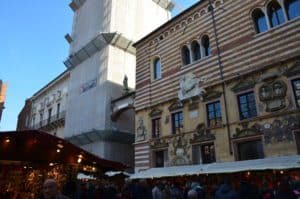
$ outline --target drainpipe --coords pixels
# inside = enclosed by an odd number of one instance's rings
[[[223,67],[221,59],[220,52],[219,44],[217,31],[215,19],[215,15],[214,8],[212,4],[211,0],[209,0],[209,10],[211,13],[213,29],[216,44],[217,52],[217,56],[219,68],[220,75],[222,82],[222,89],[223,93],[224,105],[226,119],[225,123],[226,122],[227,133],[229,144],[229,151],[231,155],[233,154],[231,140],[230,134],[231,135],[228,119],[228,111],[226,95],[225,85],[223,71]]]

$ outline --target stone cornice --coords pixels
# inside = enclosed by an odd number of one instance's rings
[[[123,132],[110,130],[109,129],[107,130],[93,130],[76,135],[74,135],[70,137],[67,137],[64,139],[76,145],[78,145],[80,146],[89,144],[101,141],[107,141],[120,143],[127,144],[132,144],[134,141],[134,134],[130,133]]]
[[[200,18],[207,17],[207,13],[209,12],[209,5],[205,4],[206,0],[202,0],[192,6],[176,16],[161,26],[144,37],[142,38],[134,44],[135,47],[139,45],[139,44],[143,42],[149,43],[149,47],[156,45],[162,41],[164,39],[171,36],[175,33],[186,28],[187,26]],[[225,0],[215,0],[212,4],[213,7],[216,8],[225,2],[223,1]],[[155,2],[164,2],[168,0],[166,0],[152,0]],[[199,10],[195,11],[194,13],[190,11],[194,9],[199,6]],[[186,17],[185,15],[190,12],[192,13]],[[160,4],[164,4],[166,3],[162,3]]]
[[[163,8],[169,11],[172,11],[174,7],[174,3],[173,3],[169,0],[151,0],[156,3]]]
[[[130,40],[125,37],[120,33],[116,32],[112,33],[101,33],[89,42],[86,45],[76,52],[72,54],[64,61],[64,65],[69,69],[71,69],[75,67],[93,55],[97,52],[102,50],[103,49],[108,45],[110,45],[114,46],[131,54],[135,55],[136,52],[134,47],[132,45],[134,42]]]
[[[87,0],[72,0],[70,4],[69,5],[69,6],[74,12],[80,8],[85,2]]]

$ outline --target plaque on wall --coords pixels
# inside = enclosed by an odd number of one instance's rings
[[[192,119],[199,117],[198,116],[198,111],[196,110],[192,110],[194,111],[189,111],[189,118]]]

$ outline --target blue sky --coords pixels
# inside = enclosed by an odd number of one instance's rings
[[[64,34],[71,32],[73,12],[68,6],[70,0],[54,0],[50,1],[42,0],[5,0],[1,2],[0,11],[0,30],[1,34],[0,39],[1,48],[0,49],[0,57],[1,61],[0,70],[0,78],[9,85],[8,86],[5,107],[0,125],[0,131],[14,130],[16,126],[18,114],[24,105],[26,98],[30,97],[36,92],[59,74],[66,69],[62,62],[68,55],[68,45],[64,38]],[[188,7],[198,0],[176,0],[179,6],[175,10],[175,14],[183,9]]]

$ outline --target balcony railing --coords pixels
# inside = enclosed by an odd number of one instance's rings
[[[54,127],[60,126],[64,124],[66,113],[66,111],[61,111],[63,112],[59,112],[59,113],[52,116],[51,117],[41,121],[39,123],[32,126],[32,129],[45,129],[43,128],[48,129]]]

